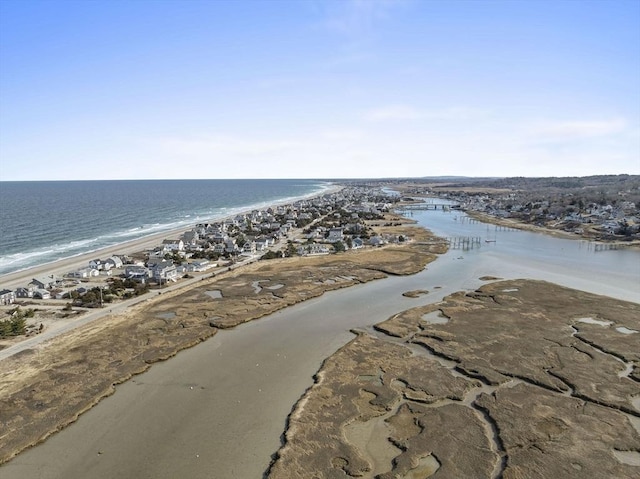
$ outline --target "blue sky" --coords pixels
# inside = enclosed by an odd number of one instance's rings
[[[437,1],[433,0],[275,1],[122,0],[68,1],[1,0],[0,5],[0,180],[191,178],[325,178],[459,175],[476,176],[563,176],[624,173],[640,174],[640,0]]]

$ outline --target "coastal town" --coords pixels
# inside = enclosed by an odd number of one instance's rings
[[[471,179],[407,181],[402,187],[405,195],[414,196],[433,196],[448,199],[459,205],[460,209],[472,215],[478,213],[483,221],[507,220],[512,227],[528,225],[566,233],[591,241],[625,242],[640,241],[640,177],[636,175],[612,175],[580,178],[531,178]]]
[[[401,235],[376,235],[370,225],[379,223],[401,197],[384,192],[379,188],[345,186],[337,191],[312,198],[243,213],[210,223],[200,223],[175,237],[163,239],[155,247],[128,255],[118,254],[92,259],[81,267],[61,275],[49,274],[32,278],[28,283],[14,289],[0,288],[0,306],[14,321],[7,319],[2,338],[40,333],[47,319],[67,318],[92,308],[100,308],[154,291],[160,292],[168,286],[193,277],[214,276],[237,266],[260,260],[295,256],[310,257],[410,241],[408,237]],[[20,310],[30,311],[30,322],[23,321]],[[19,327],[15,324],[20,316]]]
[[[110,470],[120,465],[134,435],[156,420],[147,415],[158,410],[173,425],[166,447],[150,462],[165,469],[166,450],[177,441],[203,471],[224,469],[225,454],[199,461],[205,443],[236,440],[239,418],[259,409],[262,417],[273,417],[272,405],[284,404],[281,416],[258,427],[273,439],[254,467],[270,478],[309,477],[313,471],[343,470],[350,477],[371,477],[388,472],[426,476],[441,468],[445,476],[469,477],[480,467],[483,477],[507,477],[520,453],[519,434],[541,446],[528,451],[523,460],[529,471],[542,453],[548,477],[583,477],[565,474],[568,462],[600,473],[613,469],[618,477],[632,477],[638,438],[629,419],[637,418],[637,303],[586,293],[534,279],[504,280],[512,271],[512,256],[502,260],[504,268],[483,261],[484,251],[456,251],[451,239],[434,236],[424,219],[462,227],[463,209],[473,216],[463,193],[449,194],[420,184],[353,183],[321,196],[247,212],[146,242],[144,248],[94,255],[59,276],[37,276],[30,286],[50,294],[49,299],[21,298],[5,306],[7,338],[0,342],[5,367],[0,376],[7,404],[0,417],[7,431],[0,455],[6,471],[20,466],[47,436],[43,448],[65,438],[55,433],[86,413],[114,391],[128,413],[105,412],[120,424],[95,440],[82,437],[72,446]],[[182,426],[185,416],[175,413],[177,404],[191,404],[182,410],[207,426],[199,432]],[[599,429],[615,423],[615,431],[595,443],[587,431]],[[160,407],[148,407],[145,398],[133,404],[125,388],[139,398],[162,397]],[[134,423],[133,434],[118,435],[121,420]],[[552,268],[543,253],[532,257],[532,264]],[[192,354],[176,354],[187,349],[197,353],[202,369],[188,361]],[[555,417],[553,438],[548,438],[549,410]],[[368,447],[373,441],[380,445],[381,463]],[[304,375],[289,374],[302,363],[309,365]],[[412,220],[413,211],[437,210]],[[506,233],[514,239],[542,235]],[[607,283],[596,280],[597,291],[606,291]],[[474,437],[471,444],[456,439],[466,434]],[[567,246],[572,240],[544,238]],[[228,388],[230,378],[240,378],[239,385]],[[557,440],[576,448],[556,448]],[[336,342],[333,328],[344,333]],[[490,254],[501,246],[487,245]],[[322,437],[339,438],[329,444]],[[319,299],[333,290],[331,299]]]
[[[38,333],[53,320],[77,315],[92,308],[100,308],[162,289],[186,279],[215,275],[241,265],[260,260],[294,256],[311,257],[405,242],[411,239],[400,235],[376,235],[371,226],[384,220],[384,214],[401,205],[407,208],[424,204],[425,198],[444,198],[455,209],[482,220],[518,227],[532,226],[550,231],[558,231],[591,241],[609,242],[609,247],[621,247],[637,244],[640,239],[640,180],[635,176],[614,178],[615,188],[600,176],[594,184],[577,183],[561,186],[545,184],[546,190],[530,178],[528,185],[519,184],[517,180],[433,183],[429,180],[409,180],[358,182],[344,185],[337,191],[285,204],[249,211],[209,223],[199,223],[175,236],[160,240],[154,247],[130,254],[113,254],[107,257],[93,258],[83,265],[62,275],[50,274],[31,278],[29,282],[12,289],[0,286],[0,308],[10,316],[2,319],[1,337],[7,338]],[[387,185],[396,191],[386,190]]]

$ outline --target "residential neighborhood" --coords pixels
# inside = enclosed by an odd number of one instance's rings
[[[572,233],[591,240],[602,241],[623,241],[640,240],[640,177],[631,175],[607,175],[594,177],[568,178],[512,178],[490,179],[459,178],[454,181],[449,180],[425,179],[423,184],[414,180],[404,183],[398,182],[405,196],[435,196],[451,200],[459,204],[462,210],[482,213],[490,216]]]
[[[312,198],[250,211],[209,223],[199,223],[180,235],[162,240],[154,248],[129,255],[120,254],[93,258],[83,266],[60,277],[52,275],[34,278],[28,283],[13,290],[5,289],[0,290],[0,305],[34,301],[49,301],[67,308],[89,308],[102,307],[106,304],[144,294],[153,289],[161,289],[182,279],[205,274],[214,275],[225,271],[237,264],[254,261],[293,256],[309,257],[378,246],[399,241],[393,237],[384,238],[373,233],[370,223],[382,220],[384,212],[389,212],[399,197],[385,193],[381,188],[376,188],[347,185],[338,191]]]

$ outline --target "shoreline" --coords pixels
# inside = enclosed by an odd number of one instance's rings
[[[250,212],[255,208],[248,207],[236,213],[230,214],[217,218],[212,218],[195,222],[186,226],[152,234],[144,237],[130,240],[110,246],[103,247],[96,250],[38,265],[0,275],[0,289],[4,288],[13,289],[25,285],[31,279],[48,275],[64,276],[68,272],[87,266],[89,261],[96,258],[104,258],[114,255],[128,255],[140,252],[160,245],[162,240],[177,237],[192,229],[199,223],[208,223],[221,222],[234,216]],[[296,201],[313,199],[324,195],[337,193],[345,187],[332,182],[328,187],[320,192],[275,202],[260,209],[265,209],[271,207],[285,205]]]
[[[489,214],[472,210],[461,210],[469,217],[478,221],[485,223],[532,232],[544,234],[555,237],[574,240],[578,240],[605,245],[618,245],[626,247],[640,248],[640,240],[623,241],[614,239],[596,239],[584,234],[577,234],[562,230],[522,222],[514,219],[502,218],[498,218]]]

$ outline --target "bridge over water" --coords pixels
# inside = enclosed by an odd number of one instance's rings
[[[460,209],[460,204],[430,202],[428,203],[420,203],[407,205],[403,205],[396,208],[397,211],[409,211],[440,210],[447,211],[451,209]]]

